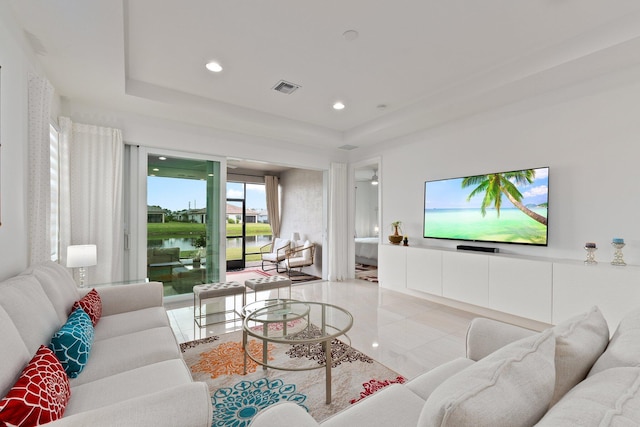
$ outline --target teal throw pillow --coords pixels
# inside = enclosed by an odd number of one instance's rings
[[[77,308],[72,312],[67,321],[54,335],[51,340],[49,347],[54,353],[62,365],[69,378],[76,378],[84,368],[88,360],[90,351],[94,337],[94,329],[89,315],[81,308]]]

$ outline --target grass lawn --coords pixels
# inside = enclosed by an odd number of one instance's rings
[[[147,224],[148,237],[152,237],[158,239],[162,239],[174,237],[196,237],[205,232],[205,225],[196,223],[170,222],[164,223],[151,223]],[[271,229],[269,224],[255,223],[246,223],[246,236],[267,235],[271,234]],[[226,228],[227,236],[236,236],[242,233],[242,224],[227,224]]]

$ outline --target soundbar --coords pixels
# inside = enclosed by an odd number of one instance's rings
[[[465,250],[474,251],[485,252],[498,253],[500,248],[484,247],[478,246],[458,245],[457,248],[459,250]]]

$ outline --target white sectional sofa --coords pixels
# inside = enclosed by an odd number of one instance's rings
[[[535,332],[488,319],[475,319],[470,325],[467,335],[467,357],[454,360],[403,384],[392,385],[318,424],[309,414],[293,403],[278,404],[261,411],[254,419],[250,427],[273,427],[287,425],[302,427],[414,426],[483,427],[513,427],[537,425],[543,427],[640,426],[640,309],[630,313],[623,319],[610,341],[608,326],[600,311],[595,308],[543,332]]]
[[[211,426],[212,406],[206,384],[193,381],[189,370],[183,360],[162,303],[163,292],[161,282],[101,287],[97,288],[102,304],[102,316],[95,327],[94,340],[85,369],[75,378],[69,378],[71,394],[62,418],[47,424],[53,426]],[[7,394],[24,368],[41,345],[47,345],[53,335],[66,321],[74,302],[81,298],[86,291],[78,289],[68,271],[57,263],[49,262],[30,269],[0,284],[0,399]]]

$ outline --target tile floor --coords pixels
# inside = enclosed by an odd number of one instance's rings
[[[350,310],[355,322],[348,334],[354,347],[410,379],[447,361],[465,355],[465,335],[468,322],[477,315],[381,288],[376,284],[361,280],[352,280],[341,282],[313,282],[292,286],[292,299],[328,302]],[[194,329],[192,303],[166,305],[172,327],[179,342],[241,329],[241,322],[232,322]],[[263,292],[260,299],[269,298]],[[227,300],[231,307],[233,303]]]

